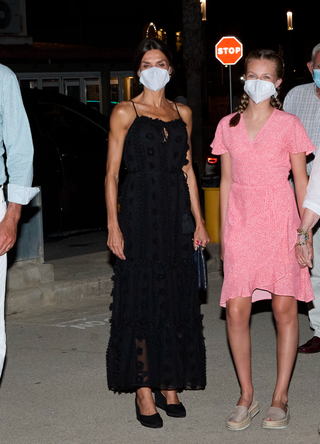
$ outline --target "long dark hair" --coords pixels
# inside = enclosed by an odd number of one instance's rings
[[[283,60],[280,55],[271,50],[261,49],[263,50],[255,50],[249,53],[249,54],[245,60],[244,67],[244,71],[246,75],[247,71],[247,67],[249,63],[253,60],[260,60],[265,59],[270,61],[274,64],[276,72],[277,79],[282,79],[284,76],[284,64]],[[244,92],[241,98],[240,104],[237,110],[238,113],[230,119],[229,126],[233,127],[237,126],[240,120],[240,114],[244,112],[249,102],[249,96]],[[279,99],[272,96],[270,99],[270,104],[277,109],[282,109],[282,105]],[[280,86],[276,88],[276,89],[279,94]]]
[[[136,50],[133,62],[134,71],[136,76],[140,66],[142,59],[146,52],[150,50],[159,50],[165,55],[168,60],[171,70],[170,74],[172,75],[174,72],[174,63],[172,54],[168,46],[162,41],[158,39],[145,38],[139,45]]]

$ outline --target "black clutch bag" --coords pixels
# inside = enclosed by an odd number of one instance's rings
[[[198,289],[201,290],[206,290],[207,288],[207,271],[206,262],[203,251],[200,245],[197,248],[194,253],[194,260],[196,265]]]

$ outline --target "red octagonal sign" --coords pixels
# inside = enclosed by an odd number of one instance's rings
[[[243,54],[243,49],[242,44],[237,38],[230,36],[221,38],[219,42],[215,46],[215,56],[222,64],[227,65],[234,65],[239,61]]]

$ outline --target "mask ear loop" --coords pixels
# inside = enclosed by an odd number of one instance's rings
[[[277,84],[278,80],[277,80],[274,86],[276,91],[275,92],[273,95],[274,98],[276,99],[278,96],[278,94],[277,87],[278,89]]]

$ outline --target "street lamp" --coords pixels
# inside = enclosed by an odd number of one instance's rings
[[[293,29],[293,15],[291,11],[288,11],[287,14],[287,29],[288,31],[292,31]]]

